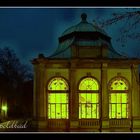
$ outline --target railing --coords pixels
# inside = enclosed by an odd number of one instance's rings
[[[47,123],[48,127],[49,128],[66,128],[68,125],[68,120],[62,120],[56,119],[58,120],[48,120],[48,125]]]
[[[113,119],[109,120],[109,126],[112,127],[130,127],[131,125],[131,121],[128,119]]]
[[[100,125],[99,120],[81,120],[83,119],[79,120],[79,127],[82,128],[99,128]]]
[[[87,119],[81,119],[77,122],[80,124],[78,124],[79,126],[77,127],[82,128],[98,128],[96,129],[100,128],[100,120],[93,119],[95,120]],[[131,127],[131,120],[127,119],[110,119],[109,122],[109,127],[112,128],[128,127]],[[53,128],[51,129],[55,128],[53,129],[58,128],[69,128],[69,121],[64,119],[65,120],[58,120],[60,119],[54,120],[52,119],[51,121],[51,119],[46,122],[48,122],[47,124],[48,128]]]

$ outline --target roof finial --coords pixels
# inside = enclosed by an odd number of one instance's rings
[[[85,23],[87,16],[87,14],[86,13],[82,13],[81,15],[82,21],[84,21]]]

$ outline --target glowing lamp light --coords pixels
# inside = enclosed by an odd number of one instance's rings
[[[7,106],[2,106],[2,110],[5,111],[7,111],[8,107],[7,109]]]

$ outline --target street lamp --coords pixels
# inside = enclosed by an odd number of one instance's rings
[[[2,107],[3,115],[4,119],[7,115],[7,111],[8,109],[7,105],[3,105]]]

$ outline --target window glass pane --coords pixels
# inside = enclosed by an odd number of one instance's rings
[[[127,118],[127,104],[122,104],[122,118]]]
[[[122,103],[127,103],[127,94],[126,93],[122,93]]]
[[[48,97],[48,102],[51,103],[55,103],[56,102],[55,99],[55,94],[49,94]]]
[[[87,94],[87,101],[85,102],[89,103],[92,103],[92,94]]]
[[[56,104],[56,118],[61,118],[61,111],[60,104]]]
[[[49,112],[50,118],[55,118],[55,104],[50,104],[50,108],[49,106],[48,110],[50,113]]]
[[[117,103],[121,103],[122,101],[122,94],[121,93],[117,93]]]
[[[109,113],[110,118],[127,118],[128,116],[127,105],[128,107],[128,95],[126,91],[128,90],[128,84],[127,80],[124,80],[126,79],[121,77],[117,77],[113,79],[110,83],[110,88],[108,89],[112,90],[116,90],[115,91],[114,93],[110,93],[110,98]],[[121,93],[120,91],[121,89]]]
[[[68,103],[68,98],[67,100],[68,95],[66,94],[61,94],[63,93],[60,94],[61,98],[61,103]]]
[[[68,101],[68,95],[65,93],[52,93],[51,95],[51,92],[48,96],[48,118],[67,118],[68,116],[68,103],[67,105]]]
[[[117,104],[117,118],[121,118],[121,104]]]
[[[79,110],[83,111],[81,113],[81,118],[86,118],[86,109],[85,105],[87,104],[81,104],[82,109]]]
[[[68,95],[65,93],[52,93],[51,95],[51,92],[48,96],[48,102],[51,103],[68,103]]]
[[[86,103],[86,94],[80,93],[79,94],[79,103]]]
[[[96,118],[97,116],[97,109],[96,104],[93,104],[92,109],[92,118]]]
[[[112,118],[117,118],[115,117],[120,118],[127,118],[128,116],[127,108],[127,104],[110,104],[110,108],[109,117]],[[117,106],[117,111],[116,109]],[[122,111],[121,112],[121,110],[122,110]],[[117,116],[116,117],[116,115],[117,115]]]
[[[48,90],[68,90],[68,85],[66,81],[65,80],[65,79],[58,77],[57,78],[53,78],[50,82],[48,86]]]
[[[88,77],[90,78],[85,78],[81,81],[79,86],[79,90],[99,90],[99,86],[97,81],[93,78],[92,78]]]
[[[62,118],[67,118],[67,104],[62,104]]]
[[[110,102],[112,103],[116,103],[117,99],[117,95],[115,94],[110,94],[111,98]]]
[[[97,110],[99,106],[98,106],[97,102],[98,104],[98,98],[99,94],[98,93],[94,93],[94,90],[99,90],[99,86],[97,81],[95,81],[97,80],[91,77],[86,77],[88,78],[84,78],[80,83],[79,86],[79,90],[85,90],[83,91],[89,90],[92,92],[90,93],[79,93],[79,118],[98,118],[99,116],[99,111],[98,113],[97,115]],[[92,91],[93,89],[93,93]]]
[[[116,104],[110,104],[110,118],[116,118]]]
[[[128,90],[128,84],[126,80],[122,78],[118,77],[119,78],[115,78],[113,82],[111,82],[111,84],[110,89],[113,90]]]
[[[53,119],[69,118],[68,117],[68,93],[66,93],[68,89],[69,89],[68,84],[64,78],[58,77],[54,77],[56,78],[51,79],[48,85],[48,90],[50,90],[48,94],[48,118]],[[58,90],[55,94],[54,90],[55,91],[59,89],[60,93],[58,93]]]
[[[91,118],[91,104],[86,104],[87,108],[87,118]]]
[[[55,100],[57,101],[54,103],[61,103],[61,95],[59,94],[55,94],[56,98]]]
[[[98,92],[97,94],[93,93],[89,94],[91,93],[83,94],[85,93],[79,93],[79,102],[82,103],[98,103]]]
[[[112,104],[111,109],[112,109],[111,112],[112,118],[116,118],[117,108],[116,109],[116,104]]]
[[[92,103],[98,103],[98,92],[96,95],[95,93],[90,95],[92,95]]]
[[[98,104],[88,103],[81,103],[83,104],[79,104],[79,118],[99,118],[99,105]]]

